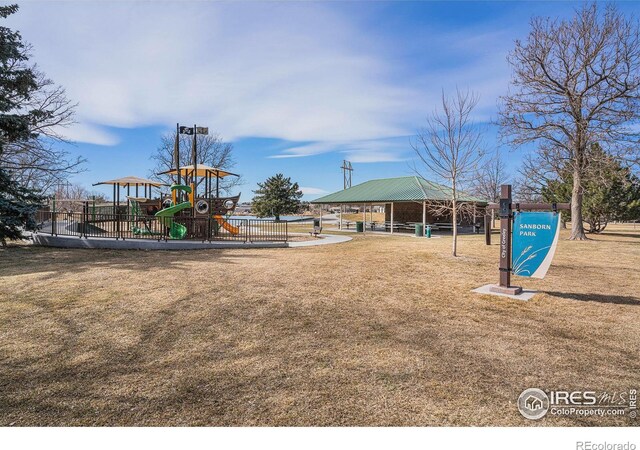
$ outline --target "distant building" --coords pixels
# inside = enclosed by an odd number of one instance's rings
[[[235,209],[234,213],[239,214],[250,214],[252,209],[252,207],[251,203],[245,202],[237,205]]]

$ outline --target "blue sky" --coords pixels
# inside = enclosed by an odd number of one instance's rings
[[[476,114],[477,122],[489,122],[496,117],[498,98],[507,91],[511,72],[505,58],[517,39],[526,37],[532,15],[569,17],[579,2],[228,2],[182,1],[47,1],[21,1],[21,11],[7,22],[34,46],[34,61],[78,103],[77,124],[64,132],[74,142],[69,151],[87,158],[86,171],[71,180],[87,187],[100,180],[129,175],[148,176],[153,163],[149,158],[159,143],[161,134],[174,129],[176,123],[205,125],[235,145],[236,172],[244,175],[243,200],[249,200],[257,182],[280,171],[300,184],[307,200],[342,188],[341,161],[346,158],[354,163],[353,184],[375,178],[412,174],[410,140],[436,106],[441,90],[451,91],[457,86],[477,92],[481,98]],[[523,151],[502,148],[512,168],[517,166]],[[490,126],[486,138],[487,149],[498,147],[497,130]],[[627,13],[639,10],[637,2],[622,2],[619,7]]]

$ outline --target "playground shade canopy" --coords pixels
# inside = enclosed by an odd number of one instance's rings
[[[183,166],[179,168],[180,175],[184,177],[185,176],[193,176],[200,177],[215,176],[219,178],[223,178],[229,176],[240,176],[238,175],[221,169],[208,166],[202,164],[198,164],[194,169],[194,165]],[[177,175],[179,170],[174,168],[170,170],[158,173],[158,175]]]
[[[343,204],[411,202],[438,201],[451,200],[451,188],[429,181],[417,176],[407,176],[394,178],[374,179],[311,201],[312,204]],[[459,193],[458,201],[471,202],[481,204],[486,203],[486,200],[463,193]]]
[[[167,184],[160,182],[148,179],[146,179],[134,176],[129,176],[116,179],[103,181],[93,184],[93,186],[100,185],[109,185],[132,186],[139,186],[148,185],[157,187],[166,186]]]

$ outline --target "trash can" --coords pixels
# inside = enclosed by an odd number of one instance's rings
[[[415,226],[415,236],[418,237],[423,237],[424,235],[424,228],[422,223],[416,223]]]
[[[360,232],[360,233],[364,232],[364,222],[360,221],[357,221],[356,224],[356,232]]]
[[[431,226],[429,225],[427,225],[426,230],[426,236],[427,238],[431,238]]]

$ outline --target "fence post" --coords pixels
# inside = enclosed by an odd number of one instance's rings
[[[116,225],[116,239],[119,239],[121,236],[120,216],[120,214],[117,207],[115,213],[117,214],[115,215]]]
[[[85,229],[86,225],[85,218],[86,208],[86,204],[84,203],[83,202],[80,217],[79,237],[81,240],[83,233],[84,231],[86,237],[86,233]]]
[[[53,235],[57,235],[57,219],[56,204],[56,200],[54,195],[53,199],[53,203],[52,222],[52,230],[51,234]]]
[[[288,221],[285,221],[285,242],[288,242]]]

